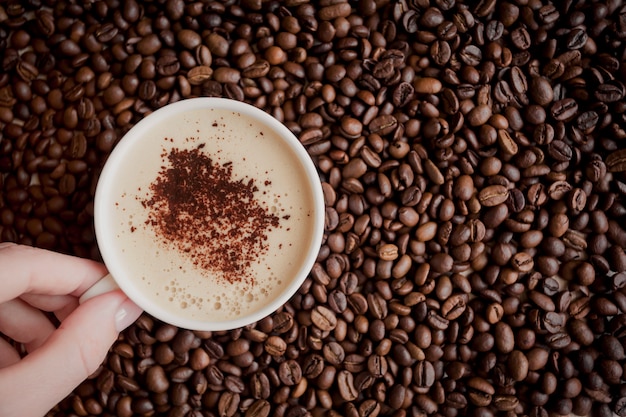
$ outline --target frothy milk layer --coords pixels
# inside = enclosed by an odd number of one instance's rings
[[[127,160],[132,162],[116,171],[114,182],[119,185],[117,198],[113,199],[108,209],[113,213],[117,239],[116,255],[124,269],[125,279],[132,278],[135,286],[163,309],[191,320],[224,321],[257,311],[281,293],[296,274],[309,249],[309,241],[313,233],[312,196],[308,190],[306,176],[291,148],[285,145],[280,137],[259,122],[229,110],[210,109],[193,111],[161,121],[146,134],[133,140]],[[232,166],[232,181],[243,180],[246,184],[252,179],[257,189],[254,194],[255,202],[279,219],[279,226],[268,228],[263,253],[246,268],[248,276],[253,278],[230,281],[218,272],[199,266],[203,264],[180,249],[180,242],[167,241],[151,221],[146,202],[154,197],[151,187],[168,166],[168,156],[173,150],[201,152],[220,166]]]

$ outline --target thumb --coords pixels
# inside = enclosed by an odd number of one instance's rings
[[[93,298],[76,308],[51,335],[45,344],[16,364],[0,370],[0,415],[5,416],[35,417],[44,415],[51,408],[68,395],[71,391],[96,370],[105,358],[108,351],[117,338],[119,333],[140,316],[142,310],[120,291],[114,291]]]

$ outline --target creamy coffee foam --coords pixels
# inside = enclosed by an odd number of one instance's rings
[[[115,179],[119,192],[109,208],[115,217],[117,244],[116,252],[128,278],[134,279],[134,284],[155,303],[179,316],[195,320],[225,321],[256,311],[278,296],[296,274],[309,249],[309,240],[313,233],[312,196],[308,190],[306,176],[291,148],[282,143],[282,139],[261,123],[229,110],[210,109],[189,112],[163,120],[144,135],[135,139],[127,158],[132,163],[117,170]],[[266,226],[259,226],[260,218],[255,218],[232,229],[231,220],[224,215],[213,217],[211,221],[179,215],[176,221],[158,222],[157,218],[173,204],[171,200],[159,199],[157,186],[176,167],[172,166],[173,155],[192,155],[195,160],[211,163],[223,176],[227,169],[232,176],[231,182],[254,192],[252,199],[230,202],[233,209],[252,204],[257,210],[248,213],[265,213]],[[180,179],[180,171],[176,177],[180,182],[179,203],[190,197],[187,184],[194,176]],[[257,230],[257,240],[252,242],[243,235],[230,239],[241,230]],[[172,226],[184,229],[184,233],[163,233]],[[211,198],[224,195],[232,197],[232,193],[223,194],[210,189]],[[194,174],[196,166],[182,171],[186,175]],[[238,257],[232,261],[224,260],[220,256]],[[169,182],[166,190],[178,190]],[[229,253],[220,255],[221,248],[228,248]],[[204,180],[210,176],[206,172],[198,178]],[[181,235],[183,239],[171,238]]]

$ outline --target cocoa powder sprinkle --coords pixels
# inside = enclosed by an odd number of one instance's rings
[[[234,179],[232,162],[216,163],[199,148],[188,150],[172,149],[168,155],[165,151],[163,156],[167,161],[150,187],[151,195],[141,202],[149,211],[146,224],[152,226],[161,240],[168,245],[174,245],[179,252],[191,259],[194,265],[209,272],[230,283],[243,281],[254,285],[254,277],[249,267],[268,251],[268,231],[280,226],[279,217],[269,212],[270,208],[262,205],[254,196],[259,191],[253,179]]]

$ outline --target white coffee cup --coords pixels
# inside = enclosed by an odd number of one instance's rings
[[[149,114],[126,133],[111,153],[100,175],[96,191],[94,209],[96,238],[103,260],[110,273],[81,296],[81,303],[96,295],[119,288],[140,307],[155,318],[179,327],[196,330],[224,330],[238,328],[260,320],[278,309],[294,295],[308,275],[317,257],[323,235],[325,210],[319,177],[311,158],[294,134],[281,123],[260,109],[238,101],[219,98],[193,98],[170,104]],[[247,289],[236,289],[240,302],[227,293],[231,283],[208,277],[210,273],[190,265],[197,265],[204,249],[189,248],[195,257],[191,259],[177,248],[176,242],[167,240],[153,227],[154,219],[149,217],[147,200],[156,178],[150,167],[160,166],[162,175],[167,172],[164,160],[152,161],[158,157],[165,158],[167,153],[186,146],[189,152],[204,152],[216,163],[237,168],[253,166],[258,172],[258,178],[246,171],[245,181],[256,180],[259,196],[273,194],[273,200],[261,204],[275,212],[287,213],[274,216],[287,223],[274,235],[270,234],[264,249],[259,252],[271,254],[255,263],[258,267],[249,277]],[[256,292],[254,286],[261,283],[259,271],[271,270],[271,281],[278,287]],[[269,157],[257,156],[266,148],[251,148],[264,139],[272,151]],[[294,238],[288,245],[276,244],[273,236]],[[290,177],[279,174],[281,166],[289,166]],[[161,262],[169,267],[162,274],[158,273]],[[206,296],[198,295],[202,292],[205,281],[208,288]],[[170,259],[185,259],[176,267]],[[215,243],[208,244],[210,252],[216,248]],[[230,140],[237,141],[235,147],[228,144]],[[195,283],[188,288],[186,282]],[[171,142],[178,145],[169,148]]]

